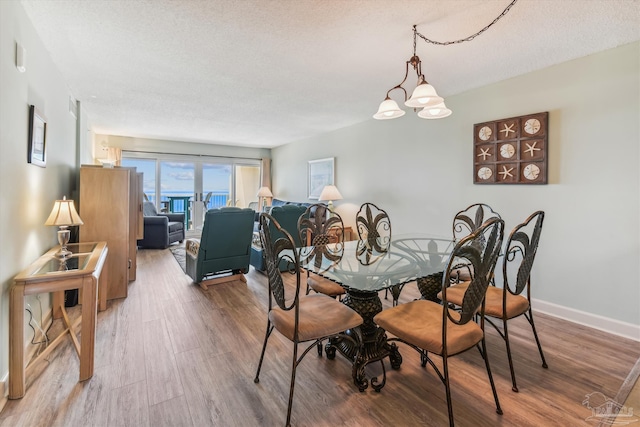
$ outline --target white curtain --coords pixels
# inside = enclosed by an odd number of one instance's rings
[[[122,155],[122,151],[120,148],[114,147],[109,147],[108,150],[108,160],[113,161],[115,166],[121,166]]]

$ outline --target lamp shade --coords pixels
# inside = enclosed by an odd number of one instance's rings
[[[83,223],[75,208],[73,200],[67,200],[66,196],[61,200],[56,200],[50,214],[45,223],[45,225],[52,226],[69,226],[82,225]]]
[[[340,200],[344,198],[342,196],[335,185],[328,185],[323,188],[323,189],[319,197],[319,201],[327,201]]]
[[[409,107],[416,108],[431,107],[443,102],[443,98],[440,97],[436,92],[434,87],[423,80],[414,90],[409,100],[405,101],[405,105]]]
[[[403,116],[405,113],[405,111],[400,109],[397,103],[393,100],[387,97],[380,105],[378,111],[373,117],[374,119],[383,120],[397,118]]]
[[[273,195],[268,187],[262,186],[264,187],[260,187],[257,194],[257,197],[273,197]]]
[[[446,106],[443,102],[431,107],[426,107],[419,112],[418,113],[418,117],[426,119],[437,119],[447,117],[452,114],[452,111],[446,107]]]

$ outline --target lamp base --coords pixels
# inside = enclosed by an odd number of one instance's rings
[[[69,241],[70,237],[70,230],[65,226],[61,226],[57,233],[58,241],[61,246],[60,250],[54,255],[60,258],[65,258],[73,254],[71,251],[67,250],[67,245]]]
[[[59,258],[65,258],[70,256],[73,254],[72,252],[67,250],[66,245],[59,250],[59,251],[55,253],[55,256]]]

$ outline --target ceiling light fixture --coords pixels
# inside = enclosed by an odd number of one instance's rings
[[[401,89],[404,93],[405,105],[415,109],[422,108],[422,112],[440,105],[435,114],[426,113],[433,118],[438,118],[445,117],[451,114],[451,110],[447,109],[444,103],[444,99],[438,95],[434,87],[428,83],[422,72],[420,59],[416,54],[416,44],[417,32],[415,24],[412,29],[414,33],[413,40],[413,56],[406,62],[404,78],[401,83],[388,90],[385,100],[380,105],[378,111],[373,117],[379,120],[393,119],[404,115],[405,111],[401,110],[396,102],[390,98],[389,93],[396,89]],[[412,66],[417,75],[417,85],[409,99],[407,99],[407,92],[403,85],[406,81],[409,75],[409,67]]]
[[[461,43],[472,40],[476,37],[484,32],[503,17],[518,0],[513,0],[503,11],[500,15],[489,24],[479,31],[472,35],[462,39],[446,42],[441,42],[430,40],[423,35],[417,32],[416,25],[413,26],[413,56],[406,62],[405,71],[405,76],[401,83],[388,90],[385,99],[380,105],[376,114],[372,115],[374,119],[383,120],[393,119],[403,116],[405,113],[394,100],[390,98],[390,93],[396,89],[401,89],[404,93],[404,104],[409,107],[414,108],[415,111],[422,109],[417,113],[418,117],[426,119],[437,119],[447,117],[453,113],[446,106],[443,98],[438,95],[434,87],[428,83],[422,71],[422,66],[420,58],[416,54],[416,42],[419,35],[425,42],[438,45],[445,45]],[[409,66],[411,66],[416,73],[417,77],[417,86],[413,91],[411,97],[407,98],[407,92],[403,85],[406,81],[409,75]]]

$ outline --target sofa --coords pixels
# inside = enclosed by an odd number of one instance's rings
[[[137,241],[137,245],[143,248],[160,249],[164,249],[176,242],[182,242],[185,238],[185,213],[158,213],[154,204],[149,201],[145,201],[143,206],[144,235],[143,239]]]
[[[297,202],[287,201],[275,198],[272,198],[271,205],[265,208],[267,213],[270,213],[272,208],[277,207],[288,205],[307,207],[313,203],[301,202]],[[254,231],[257,233],[259,230],[259,216],[261,212],[259,209],[257,209],[255,215]]]
[[[308,204],[304,204],[284,203],[271,207],[269,212],[278,222],[282,228],[286,230],[292,237],[297,247],[301,246],[297,225],[299,217],[305,212]],[[257,270],[264,273],[266,269],[264,257],[264,253],[257,228],[255,230],[251,250],[250,264]],[[271,226],[271,237],[273,242],[284,235],[275,229],[275,227]],[[283,271],[287,269],[287,265],[281,265],[280,268]]]

